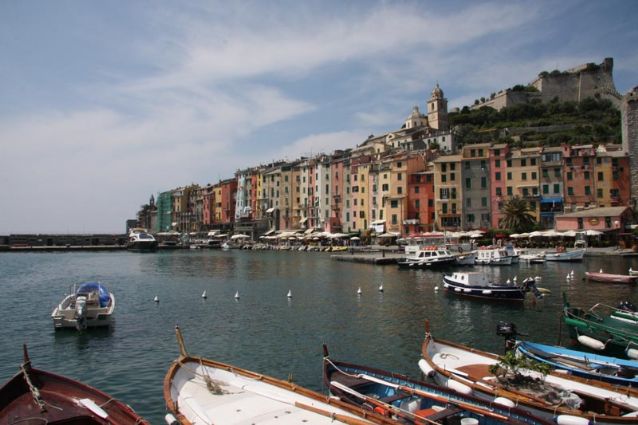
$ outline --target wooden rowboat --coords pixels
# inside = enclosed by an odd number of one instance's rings
[[[636,283],[638,280],[638,276],[626,275],[616,274],[597,272],[585,272],[586,280],[598,282],[613,283]]]
[[[96,425],[149,424],[144,419],[135,413],[131,407],[92,387],[69,378],[45,371],[33,368],[25,345],[24,347],[24,360],[19,372],[0,388],[0,424],[79,424]]]
[[[549,421],[535,417],[523,409],[510,407],[484,400],[474,396],[462,394],[450,389],[414,379],[403,375],[374,368],[334,360],[329,357],[327,348],[324,344],[323,374],[324,383],[331,393],[342,400],[399,419],[402,424],[427,424],[438,423],[445,424],[464,423],[461,419],[472,418],[484,425],[548,425],[554,423]]]
[[[180,356],[170,367],[165,377],[163,390],[167,409],[175,416],[174,420],[182,425],[217,424],[231,423],[238,424],[264,423],[273,424],[316,424],[327,425],[337,423],[356,425],[378,424],[385,425],[397,425],[395,421],[366,410],[320,394],[292,383],[212,360],[199,357],[192,357],[186,351],[180,329],[176,328],[177,337],[180,348]],[[167,422],[173,423],[167,416]]]
[[[554,372],[544,377],[538,373],[524,370],[520,371],[523,375],[535,379],[535,385],[526,388],[512,384],[502,384],[490,371],[490,367],[499,363],[499,356],[455,343],[434,338],[427,329],[422,348],[422,356],[425,361],[419,364],[421,371],[433,378],[439,384],[467,394],[473,394],[481,398],[498,401],[525,408],[535,415],[548,420],[555,420],[559,424],[636,424],[638,416],[638,391],[628,387],[620,387],[602,382],[597,382]]]

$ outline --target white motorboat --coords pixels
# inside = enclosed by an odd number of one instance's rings
[[[145,252],[151,252],[157,250],[158,243],[154,236],[148,233],[146,229],[138,228],[132,228],[129,233],[129,238],[127,244],[127,249],[132,251]]]
[[[406,257],[402,260],[398,261],[397,264],[402,268],[433,268],[447,266],[455,264],[457,260],[455,255],[452,255],[445,247],[429,246],[421,249],[414,254]]]
[[[509,257],[511,257],[511,264],[515,264],[519,262],[520,253],[519,250],[515,249],[513,245],[511,243],[507,243],[503,248]]]
[[[547,252],[545,255],[545,259],[548,261],[562,261],[567,262],[578,261],[582,261],[582,260],[586,251],[585,247],[581,249],[576,249],[568,251],[563,249],[558,249],[554,252]]]
[[[512,263],[513,257],[509,255],[505,249],[496,247],[482,247],[477,250],[476,264],[487,265],[511,265]]]
[[[534,264],[545,263],[546,259],[545,258],[545,251],[540,251],[542,252],[534,253],[530,253],[520,254],[519,257],[520,261],[529,263]]]
[[[72,290],[53,311],[51,315],[55,329],[68,328],[75,328],[78,330],[84,330],[90,327],[102,327],[111,326],[113,319],[113,314],[115,307],[115,298],[111,292],[102,284],[98,282],[87,282],[80,284],[76,289],[76,285],[72,285]]]

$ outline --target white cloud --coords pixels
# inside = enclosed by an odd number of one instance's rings
[[[344,131],[309,135],[282,147],[280,151],[276,154],[276,158],[285,158],[289,160],[293,160],[303,156],[308,157],[322,153],[329,154],[336,150],[343,150],[355,147],[367,138],[368,132],[361,130],[355,130],[351,131]]]

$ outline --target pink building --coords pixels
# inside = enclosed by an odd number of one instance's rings
[[[595,230],[604,232],[611,231],[622,231],[627,223],[631,223],[632,217],[632,212],[630,208],[625,206],[613,207],[593,208],[555,216],[555,225],[557,231],[562,231],[573,230],[577,231],[582,230]]]
[[[508,200],[506,189],[506,162],[510,155],[510,147],[506,144],[494,144],[489,150],[490,197],[491,217],[491,227],[495,228],[499,228],[499,222],[502,217],[501,211],[504,204]]]

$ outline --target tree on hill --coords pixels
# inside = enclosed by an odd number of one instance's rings
[[[527,201],[517,196],[507,201],[501,210],[504,215],[499,222],[499,227],[503,229],[508,229],[518,233],[527,232],[533,229],[536,222],[535,218],[531,213],[530,207]]]

